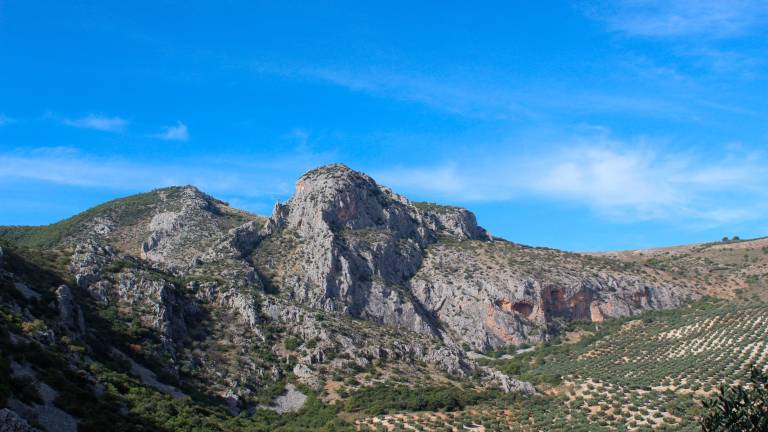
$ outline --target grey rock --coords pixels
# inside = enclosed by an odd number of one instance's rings
[[[10,399],[7,404],[10,409],[16,412],[19,416],[36,423],[40,425],[44,431],[51,432],[77,432],[78,428],[78,420],[74,417],[53,405],[52,401],[57,395],[56,391],[44,384],[40,385],[42,395],[46,402],[40,405],[36,404],[28,405],[21,402],[15,399]]]
[[[77,335],[81,334],[85,332],[85,324],[82,312],[70,288],[66,285],[62,285],[57,288],[56,293],[59,311],[60,321],[65,328]]]
[[[467,209],[410,201],[362,174],[337,163],[310,171],[298,180],[295,193],[286,203],[277,203],[269,219],[250,218],[192,187],[157,190],[141,208],[131,208],[128,218],[114,211],[90,221],[68,245],[75,245],[69,268],[80,288],[97,301],[157,332],[162,346],[150,354],[174,374],[186,367],[213,394],[228,398],[234,411],[249,400],[252,390],[282,379],[290,366],[299,382],[319,390],[325,370],[350,372],[393,361],[408,364],[426,362],[453,376],[482,375],[487,382],[508,391],[532,392],[530,385],[481,367],[465,353],[468,348],[478,352],[524,342],[542,342],[556,335],[561,324],[573,320],[595,321],[679,306],[691,292],[671,283],[650,282],[645,274],[618,266],[615,261],[517,245],[492,237]],[[72,290],[64,286],[56,290],[62,325],[72,333],[85,330]],[[296,350],[279,340],[274,346],[265,346],[268,334],[301,339]],[[175,394],[140,369],[134,369],[146,381]],[[265,364],[257,354],[267,351],[280,361]]]
[[[289,383],[285,387],[285,393],[275,398],[271,406],[262,406],[261,408],[270,409],[281,414],[299,411],[304,405],[307,399],[307,396],[297,390],[295,386]]]
[[[331,165],[308,172],[298,180],[295,193],[286,204],[276,204],[271,220],[273,226],[296,235],[299,239],[298,251],[292,257],[295,261],[277,264],[287,267],[302,267],[302,272],[286,275],[283,287],[295,300],[315,308],[342,313],[437,336],[439,331],[434,320],[408,292],[408,281],[418,271],[424,256],[424,248],[442,235],[470,238],[483,235],[469,212],[457,211],[445,216],[421,211],[406,199],[379,185],[368,176],[341,165]]]
[[[321,389],[322,385],[322,381],[319,376],[318,373],[309,368],[306,364],[300,364],[295,365],[292,371],[298,380],[303,384],[317,391]]]
[[[117,304],[125,307],[148,311],[138,316],[146,326],[156,329],[166,353],[173,355],[174,349],[174,341],[182,339],[186,331],[184,316],[185,304],[178,294],[175,286],[167,281],[158,279],[148,272],[142,271],[122,272],[114,276],[115,282],[111,293]]]
[[[12,376],[17,377],[35,379],[37,378],[37,374],[29,365],[16,362],[17,361],[11,361],[11,368]]]
[[[112,355],[125,361],[129,362],[132,374],[140,378],[143,383],[156,389],[161,392],[178,399],[186,397],[188,396],[176,387],[160,382],[154,372],[135,362],[134,360],[117,350],[113,350]]]
[[[601,262],[592,263],[576,255],[550,250],[534,250],[502,241],[486,242],[441,243],[430,248],[427,258],[410,284],[413,293],[427,311],[431,312],[461,342],[481,351],[506,345],[543,341],[557,329],[551,325],[557,319],[599,321],[607,318],[629,316],[651,309],[668,309],[683,304],[685,292],[667,284],[650,284],[640,275],[610,269]],[[535,271],[526,267],[531,264],[512,264],[518,259],[529,261],[534,257],[541,263]]]
[[[222,212],[219,206],[223,204],[193,187],[189,186],[183,188],[177,193],[173,194],[173,199],[168,198],[166,193],[160,193],[161,200],[147,227],[149,235],[141,247],[141,257],[162,267],[175,272],[181,271],[185,269],[213,245],[220,240],[223,234],[218,219]]]
[[[548,250],[527,248],[496,239],[478,225],[473,213],[461,208],[423,203],[414,204],[377,183],[368,176],[337,164],[312,170],[298,180],[295,194],[284,204],[277,203],[253,253],[259,272],[269,275],[287,299],[311,308],[351,316],[432,336],[451,348],[425,355],[426,360],[454,373],[471,369],[471,362],[457,346],[465,343],[480,351],[512,344],[544,341],[556,333],[558,320],[599,320],[636,314],[644,310],[669,308],[681,305],[686,293],[671,285],[649,283],[640,275],[611,269],[608,261],[593,263],[585,257]],[[310,362],[322,361],[322,349],[307,357]],[[535,270],[509,261],[534,262],[539,266]]]
[[[39,430],[30,426],[28,422],[13,411],[7,408],[0,408],[0,432],[38,432]]]
[[[455,348],[443,347],[437,348],[439,349],[428,351],[424,356],[424,360],[430,363],[437,365],[450,374],[458,376],[463,376],[465,372],[472,369],[474,365],[470,363],[462,351]]]
[[[41,298],[40,294],[33,290],[25,283],[17,281],[13,284],[16,290],[20,292],[24,298],[34,300],[38,300]]]
[[[514,379],[499,371],[488,367],[481,367],[482,370],[485,374],[485,379],[493,384],[495,384],[504,392],[509,393],[536,394],[536,391],[534,387],[531,383]]]
[[[91,284],[95,283],[101,279],[101,274],[104,267],[116,254],[110,246],[106,246],[93,239],[89,239],[77,244],[70,261],[70,270],[74,275],[78,287],[84,289],[88,289]]]

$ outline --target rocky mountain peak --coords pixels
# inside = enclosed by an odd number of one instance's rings
[[[440,335],[434,316],[423,308],[409,293],[410,280],[420,267],[428,247],[447,237],[457,240],[491,240],[487,232],[478,226],[472,213],[462,208],[422,203],[414,203],[379,184],[369,176],[341,164],[333,164],[309,171],[298,180],[295,194],[284,204],[276,204],[270,226],[295,234],[299,240],[289,255],[291,259],[279,265],[280,269],[273,269],[273,256],[263,256],[263,260],[270,263],[264,271],[269,274],[276,270],[284,284],[283,290],[289,297],[315,308],[337,311],[425,333]],[[300,265],[304,272],[288,274],[284,269]],[[259,250],[255,256],[262,256]]]
[[[273,220],[279,226],[284,226],[308,236],[346,230],[361,230],[370,229],[389,232],[399,238],[410,238],[425,246],[442,234],[463,239],[490,239],[488,233],[477,224],[474,214],[464,208],[426,203],[413,203],[406,198],[379,184],[372,177],[341,164],[330,164],[307,172],[297,180],[295,194],[284,204],[277,204],[273,213]]]
[[[201,386],[214,385],[216,394],[248,400],[251,391],[284,378],[289,369],[304,385],[319,386],[326,372],[378,367],[384,361],[402,365],[425,362],[451,375],[464,376],[476,372],[501,383],[506,390],[520,387],[505,377],[479,368],[464,352],[469,349],[481,351],[527,342],[541,342],[557,334],[571,320],[594,321],[632,315],[644,310],[676,307],[695,293],[638,266],[628,267],[609,259],[522,246],[490,237],[468,209],[408,200],[366,175],[339,163],[311,170],[298,179],[295,193],[286,203],[278,203],[268,220],[233,208],[191,186],[171,187],[114,200],[48,227],[0,228],[0,236],[24,244],[71,250],[66,278],[57,281],[51,294],[58,306],[57,327],[72,340],[87,340],[92,311],[107,308],[155,335],[151,340],[138,339],[121,349],[147,350],[175,376],[190,372]],[[220,357],[221,350],[238,355]],[[295,358],[296,364],[276,360]]]
[[[321,231],[339,231],[345,229],[357,230],[371,228],[397,231],[410,230],[414,224],[415,216],[413,209],[409,208],[407,200],[378,185],[371,177],[341,164],[332,164],[315,169],[305,174],[297,181],[295,193],[284,206],[276,208],[276,217],[283,219],[286,226],[307,235]]]

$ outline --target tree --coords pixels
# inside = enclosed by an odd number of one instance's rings
[[[768,431],[768,376],[757,367],[751,368],[749,383],[743,385],[729,386],[721,385],[719,396],[704,402],[704,407],[707,412],[700,421],[703,432],[740,431]]]

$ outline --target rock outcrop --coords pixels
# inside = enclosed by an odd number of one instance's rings
[[[60,318],[60,321],[66,329],[76,335],[80,335],[86,331],[85,323],[82,312],[70,288],[66,285],[62,285],[57,288],[56,293],[57,300]]]
[[[175,271],[183,270],[193,263],[195,257],[204,252],[213,242],[222,235],[221,228],[217,218],[222,212],[217,201],[193,187],[185,187],[176,192],[172,197],[165,193],[160,194],[160,205],[158,205],[158,212],[153,215],[148,225],[149,237],[142,243],[141,258]]]
[[[286,274],[280,287],[289,297],[309,307],[338,312],[419,332],[441,335],[436,320],[410,293],[408,283],[421,266],[426,248],[444,235],[460,239],[489,239],[487,233],[477,226],[474,216],[464,209],[434,206],[420,209],[405,198],[378,184],[368,176],[341,165],[329,165],[309,172],[300,178],[296,186],[296,193],[284,204],[277,205],[271,219],[277,231],[292,233],[297,239],[295,252],[279,263],[271,259],[265,265],[268,273],[275,271]],[[288,275],[289,268],[299,267],[303,270]],[[254,253],[258,258],[261,251],[257,248]]]
[[[547,249],[535,249],[512,244],[504,241],[495,241],[491,243],[466,242],[439,244],[429,250],[428,257],[409,285],[414,295],[456,338],[480,351],[507,345],[541,341],[558,332],[560,324],[575,320],[584,321],[601,321],[607,318],[629,316],[651,309],[665,309],[681,306],[687,295],[670,284],[650,282],[640,274],[617,268],[610,262],[584,259],[580,256]]]
[[[0,411],[0,432],[39,432],[39,430],[30,426],[29,423],[13,411],[3,407]]]
[[[413,203],[378,184],[368,176],[341,165],[329,165],[309,172],[298,180],[295,194],[284,204],[277,205],[271,218],[275,233],[262,233],[262,238],[291,237],[294,241],[254,250],[257,266],[264,274],[276,274],[278,289],[291,299],[309,307],[332,311],[436,336],[451,345],[465,343],[478,350],[497,348],[506,344],[545,340],[558,330],[557,323],[572,320],[594,320],[631,315],[644,310],[677,307],[686,297],[669,284],[649,283],[642,275],[615,268],[614,263],[545,249],[526,248],[492,237],[477,224],[473,214],[464,209],[427,203]],[[284,252],[275,257],[274,248],[282,248]],[[536,266],[524,264],[527,259]]]
[[[108,203],[75,218],[79,222],[56,227],[66,232],[58,246],[69,255],[69,274],[77,283],[70,288],[63,280],[41,290],[27,288],[21,280],[8,279],[30,302],[37,302],[45,290],[54,290],[58,323],[43,331],[51,341],[63,333],[80,344],[89,337],[89,324],[82,316],[86,306],[116,321],[128,343],[114,348],[130,357],[131,369],[146,380],[149,375],[138,363],[143,359],[162,369],[152,372],[153,388],[172,389],[159,378],[170,376],[227,401],[232,412],[252,406],[255,394],[288,377],[320,391],[332,376],[389,367],[428,379],[436,372],[455,377],[482,376],[481,382],[514,392],[533,393],[532,386],[478,365],[464,351],[497,349],[506,345],[548,340],[572,320],[596,321],[678,306],[698,294],[669,283],[650,280],[648,274],[614,260],[517,245],[491,236],[467,209],[413,202],[344,165],[335,164],[309,171],[298,180],[295,194],[286,202],[276,204],[270,218],[246,214],[191,187],[166,188]],[[29,315],[20,305],[14,310]]]

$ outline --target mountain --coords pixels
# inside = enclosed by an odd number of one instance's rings
[[[579,254],[516,244],[494,236],[477,224],[474,214],[463,208],[411,201],[345,165],[335,164],[311,170],[298,179],[294,195],[266,218],[241,211],[190,186],[166,188],[112,201],[55,224],[42,227],[1,227],[0,316],[4,380],[0,385],[0,415],[45,430],[171,430],[192,430],[203,421],[202,430],[342,429],[352,424],[339,413],[358,412],[364,401],[390,394],[401,409],[459,408],[485,401],[540,397],[542,390],[487,359],[494,353],[514,352],[514,347],[560,341],[580,322],[599,326],[647,312],[685,307],[705,295],[735,296],[737,291],[698,274],[713,267],[706,248],[677,253]],[[760,267],[746,253],[740,262],[755,266],[751,274],[730,266],[719,276],[753,280]],[[434,404],[408,404],[415,392]],[[279,415],[296,410],[302,415]]]

